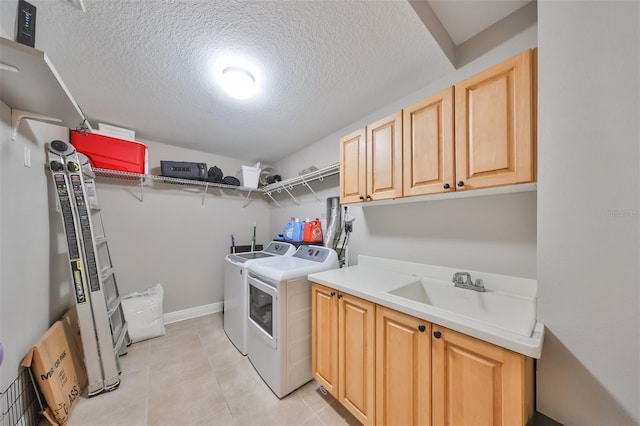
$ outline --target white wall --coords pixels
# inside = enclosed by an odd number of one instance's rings
[[[586,425],[628,425],[640,423],[640,247],[640,177],[639,173],[640,109],[640,4],[636,1],[619,2],[601,1],[573,2],[541,1],[539,6],[539,123],[538,253],[539,317],[547,328],[542,357],[538,363],[537,402],[539,411],[565,424]]]
[[[0,17],[0,36],[9,39],[14,40],[15,34],[16,22],[15,18],[17,14],[17,1],[12,1],[4,3],[9,7],[12,3],[15,8],[13,13],[7,13]]]
[[[260,196],[246,199],[247,193],[233,190],[223,191],[210,189],[202,201],[202,188],[155,183],[146,184],[141,195],[139,182],[97,178],[97,192],[102,208],[103,220],[121,295],[162,283],[165,292],[164,314],[218,303],[213,309],[220,309],[223,298],[223,257],[229,252],[230,235],[234,234],[237,245],[250,244],[254,221],[257,227],[257,244],[266,244],[272,236],[269,230],[269,212],[265,202]],[[245,162],[238,160],[146,141],[149,152],[150,173],[159,174],[160,160],[205,162],[210,167],[216,165],[227,175],[235,176]]]
[[[349,206],[349,212],[356,217],[349,247],[349,263],[355,264],[359,253],[376,256],[532,278],[536,278],[536,193],[526,193],[490,197],[369,207]],[[533,24],[492,50],[438,81],[373,113],[332,134],[311,146],[275,164],[274,169],[285,178],[296,176],[300,170],[312,165],[321,168],[339,161],[338,139],[351,131],[362,127],[525,50],[537,46],[537,27]],[[336,177],[334,189],[323,192],[323,201],[318,203],[312,195],[300,199],[309,203],[299,207],[289,202],[282,209],[271,207],[272,232],[280,232],[290,215],[312,216],[316,211],[326,212],[326,197],[338,195],[338,181]],[[286,194],[277,199],[287,201]]]
[[[272,202],[269,214],[270,218],[270,228],[273,235],[282,234],[284,226],[292,216],[302,219],[308,218],[313,219],[318,218],[325,219],[326,213],[326,199],[329,197],[339,196],[339,189],[338,191],[339,182],[338,175],[334,175],[324,179],[322,182],[318,181],[309,182],[309,186],[316,192],[315,196],[305,187],[301,185],[291,189],[290,192],[301,205],[296,204],[284,191],[279,194],[272,194],[281,207],[278,207]]]
[[[1,103],[0,146],[0,245],[0,335],[6,357],[0,370],[0,389],[4,390],[17,376],[19,364],[28,350],[48,328],[72,303],[65,243],[63,236],[60,216],[53,207],[53,192],[49,183],[49,176],[45,169],[44,143],[56,139],[67,140],[68,129],[32,121],[22,121],[17,141],[11,141],[11,110],[6,104]],[[31,150],[32,168],[23,166],[25,147]]]

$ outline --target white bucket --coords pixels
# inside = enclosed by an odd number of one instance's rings
[[[257,188],[259,180],[261,169],[257,167],[242,166],[241,175],[241,186],[249,188]]]

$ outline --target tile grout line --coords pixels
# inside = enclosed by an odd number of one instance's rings
[[[225,402],[225,407],[229,414],[233,420],[234,424],[236,425],[238,424],[235,416],[231,409],[227,395],[218,377],[216,370],[216,366],[212,362],[212,358],[204,347],[205,347],[202,336],[198,333],[199,338],[200,342],[203,347],[206,356],[209,364],[212,369],[214,373],[216,382],[221,392]],[[198,327],[198,330],[207,329],[213,325],[207,324],[206,327]],[[216,412],[223,411],[221,409]]]
[[[145,402],[146,400],[145,417],[145,425],[150,426],[149,421],[150,395],[151,397],[150,390],[150,380],[151,372],[147,365],[146,384],[146,397]],[[147,343],[147,353],[144,359],[146,360],[150,357],[151,353],[151,345]]]
[[[237,421],[232,411],[226,394],[218,377],[216,375],[216,381],[222,393],[225,403],[226,409],[227,409],[235,424],[237,425]]]

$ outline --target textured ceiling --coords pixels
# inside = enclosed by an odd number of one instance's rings
[[[311,144],[382,107],[415,91],[451,71],[453,67],[407,0],[375,1],[289,1],[85,0],[86,14],[66,0],[30,0],[37,8],[36,48],[46,52],[72,94],[93,125],[102,122],[136,130],[136,139],[156,141],[245,160],[273,163]],[[212,77],[231,61],[247,64],[259,84],[259,93],[249,100],[239,101],[228,96]],[[16,16],[17,0],[0,0],[0,13],[4,16]],[[2,18],[2,26],[12,25]]]

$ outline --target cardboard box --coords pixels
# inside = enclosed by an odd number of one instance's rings
[[[47,420],[53,425],[65,425],[87,382],[86,370],[82,361],[80,336],[75,309],[66,313],[61,320],[55,322],[36,344],[31,349],[22,362],[22,366],[30,369],[33,381],[38,387],[46,402],[47,406],[42,413]]]
[[[88,380],[84,363],[84,356],[77,312],[75,307],[73,307],[64,314],[60,320],[64,327],[66,336],[71,348],[73,355],[74,367],[82,382],[82,388],[87,385]]]

